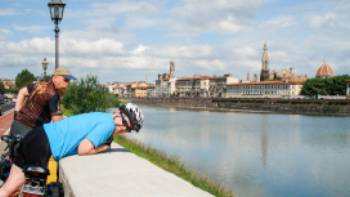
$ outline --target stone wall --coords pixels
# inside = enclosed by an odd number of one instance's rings
[[[185,108],[209,110],[240,111],[263,112],[291,113],[296,114],[328,115],[346,116],[350,116],[350,99],[336,100],[291,99],[269,99],[263,98],[259,99],[245,98],[218,98],[214,99],[204,98],[152,98],[136,99],[132,98],[130,100],[136,103],[151,105],[165,106]]]

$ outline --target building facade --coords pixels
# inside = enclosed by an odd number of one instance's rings
[[[175,86],[176,90],[175,95],[181,97],[223,97],[226,91],[226,85],[234,83],[238,83],[238,79],[237,79],[233,77],[229,74],[226,74],[222,76],[198,76],[178,78],[176,81]]]
[[[350,80],[347,81],[347,87],[346,94],[349,98],[350,96]]]
[[[209,87],[209,97],[224,97],[225,93],[226,93],[227,85],[230,84],[238,83],[240,81],[232,76],[231,74],[226,74],[222,76],[214,76],[209,78],[210,82]]]
[[[204,97],[208,97],[209,93],[208,95],[210,85],[210,81],[208,76],[198,76],[196,77],[185,77],[177,79],[175,85],[176,88],[175,95],[181,97],[197,96]]]
[[[128,83],[121,83],[115,82],[111,84],[107,84],[108,91],[113,94],[119,97],[126,97],[127,95],[127,87]]]
[[[12,89],[16,87],[15,82],[15,80],[5,79],[1,79],[1,80],[3,84],[5,89]]]
[[[158,77],[156,81],[155,82],[154,95],[157,97],[168,97],[175,94],[175,84],[176,80],[175,75],[175,63],[172,61],[171,60],[169,67],[169,73],[158,74]]]
[[[226,96],[227,98],[238,97],[272,97],[270,98],[277,97],[294,97],[299,95],[301,91],[303,86],[303,82],[294,81],[264,81],[262,82],[251,82],[232,84],[228,85],[227,88]]]
[[[132,97],[143,98],[148,96],[148,84],[145,82],[133,82],[129,84],[128,84],[127,88],[128,92],[128,97]]]

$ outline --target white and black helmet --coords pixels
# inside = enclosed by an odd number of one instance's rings
[[[120,111],[126,115],[129,119],[131,124],[131,128],[128,129],[133,130],[134,130],[138,132],[142,127],[144,118],[143,114],[140,108],[136,105],[131,103],[126,103],[128,104],[122,104],[119,108]]]

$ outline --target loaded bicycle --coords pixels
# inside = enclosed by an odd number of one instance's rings
[[[23,171],[26,177],[25,183],[17,195],[19,197],[60,197],[64,196],[63,191],[61,185],[56,183],[47,185],[46,183],[47,177],[50,174],[48,169],[38,166],[26,166]],[[9,175],[12,164],[12,157],[14,154],[19,143],[23,137],[19,135],[13,136],[9,135],[5,135],[1,137],[2,141],[6,143],[5,151],[0,155],[0,174],[1,186],[5,182]]]

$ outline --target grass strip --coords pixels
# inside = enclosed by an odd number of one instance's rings
[[[116,142],[127,149],[131,152],[139,156],[148,160],[154,164],[180,177],[189,182],[195,186],[212,194],[219,197],[233,197],[233,193],[231,191],[227,190],[218,184],[193,172],[193,171],[186,169],[182,163],[176,159],[171,158],[165,154],[159,151],[146,146],[141,143],[137,141],[132,139],[128,139],[122,136],[115,137],[115,142]]]

